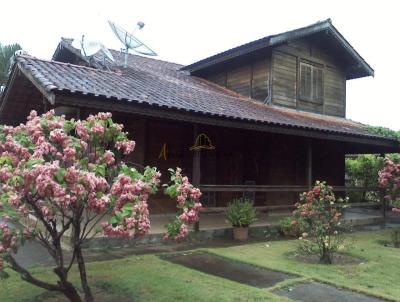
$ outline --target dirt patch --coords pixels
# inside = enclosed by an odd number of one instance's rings
[[[363,263],[365,263],[365,260],[359,258],[344,254],[335,254],[333,258],[333,264],[338,265],[357,265]],[[296,259],[296,260],[301,262],[313,264],[317,264],[320,263],[320,259],[319,255],[305,255],[293,254],[288,257],[290,257]]]
[[[377,298],[354,292],[342,289],[337,288],[332,286],[320,283],[314,282],[309,283],[300,283],[288,288],[280,289],[273,292],[278,295],[287,297],[296,301],[313,302],[322,302],[320,301],[329,302],[382,302],[386,301]]]
[[[265,288],[270,287],[286,279],[296,277],[296,276],[287,274],[280,272],[259,268],[255,266],[230,260],[206,253],[196,252],[198,253],[182,253],[173,255],[163,256],[162,258],[171,262],[177,264],[209,274],[260,288]]]

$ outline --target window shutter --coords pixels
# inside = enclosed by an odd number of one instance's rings
[[[300,85],[300,97],[309,100],[311,100],[312,96],[312,86],[311,77],[312,71],[311,67],[301,63],[300,68],[300,80],[301,78]]]
[[[323,99],[323,72],[321,68],[313,68],[313,86],[312,84],[313,90],[313,95],[312,99],[315,101],[320,102],[322,103]]]

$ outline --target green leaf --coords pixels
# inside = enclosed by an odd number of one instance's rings
[[[26,162],[26,166],[28,169],[32,169],[33,167],[34,166],[38,164],[43,164],[44,162],[44,160],[42,159],[32,159]]]
[[[73,130],[75,126],[75,122],[74,119],[70,119],[72,120],[66,120],[64,123],[64,131],[67,135],[71,130]]]
[[[95,165],[94,169],[93,167],[93,171],[96,175],[100,176],[105,177],[106,173],[106,165],[104,164],[97,164],[99,165]]]
[[[124,210],[128,210],[132,211],[134,209],[134,205],[131,203],[127,203],[121,208]]]
[[[112,217],[109,222],[111,225],[116,226],[118,223],[118,219],[116,217]]]
[[[64,178],[66,174],[66,169],[62,168],[60,168],[55,175],[55,177],[58,183],[60,183],[64,182]]]

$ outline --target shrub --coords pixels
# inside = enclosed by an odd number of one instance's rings
[[[257,221],[257,212],[253,205],[251,201],[247,199],[234,199],[228,206],[226,213],[226,219],[232,226],[237,227],[247,227],[256,221]]]
[[[313,189],[300,195],[300,202],[296,204],[296,208],[293,213],[292,225],[298,225],[303,220],[304,232],[300,238],[299,250],[306,253],[318,253],[321,263],[330,264],[333,262],[333,254],[342,246],[344,239],[344,233],[345,229],[342,223],[342,214],[338,204],[346,201],[335,197],[331,187],[322,182],[317,181]]]
[[[385,194],[384,198],[386,202],[390,203],[392,207],[392,211],[395,213],[400,214],[400,164],[395,162],[389,158],[385,158],[384,165],[383,169],[379,173],[379,186],[385,189]],[[400,230],[399,229],[393,231],[391,238],[394,247],[400,247]]]
[[[373,187],[378,185],[378,171],[382,169],[383,165],[383,158],[377,155],[369,154],[360,155],[355,158],[346,158],[345,165],[346,163],[346,173],[349,178],[349,185],[353,186],[368,187]],[[352,202],[375,201],[379,199],[378,193],[373,192],[362,192],[348,192],[349,201]]]
[[[289,217],[282,218],[279,222],[280,232],[284,235],[286,236],[299,237],[304,233],[306,227],[306,223],[302,217],[298,217],[295,224],[292,223],[293,221],[292,217],[288,216]]]

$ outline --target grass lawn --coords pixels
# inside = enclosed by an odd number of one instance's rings
[[[88,263],[88,270],[91,286],[96,285],[110,292],[121,295],[129,299],[123,301],[206,301],[290,301],[263,290],[255,288],[190,270],[163,260],[153,255],[146,255],[142,256],[133,256],[120,260]],[[21,281],[17,275],[13,274],[9,279],[0,280],[0,302],[43,301],[43,295],[44,291]],[[52,274],[44,269],[36,269],[36,275],[48,279]],[[111,301],[122,301],[116,296]],[[74,271],[74,278],[78,272]]]
[[[204,274],[163,260],[154,255],[132,256],[123,259],[109,261],[88,263],[88,270],[92,286],[105,289],[115,297],[114,301],[250,301],[290,301],[273,294],[270,289],[260,289]],[[354,247],[348,252],[352,255],[364,259],[361,264],[348,265],[344,266],[336,265],[307,264],[296,261],[286,253],[296,251],[296,240],[268,242],[268,247],[265,242],[225,248],[214,248],[204,249],[209,252],[232,259],[245,262],[264,267],[300,275],[297,279],[281,282],[275,288],[310,279],[319,280],[328,283],[396,301],[400,301],[400,287],[398,283],[400,272],[400,249],[384,247],[376,241],[389,238],[389,231],[357,233],[353,235],[355,240]],[[48,295],[42,290],[21,281],[17,275],[12,274],[10,278],[5,280],[0,280],[0,301],[42,301]],[[52,279],[52,274],[46,268],[36,268],[34,273],[42,278]],[[77,271],[73,271],[73,280],[77,281]],[[118,299],[119,295],[130,299]]]
[[[300,262],[287,255],[288,253],[296,251],[297,240],[268,242],[268,246],[264,243],[251,244],[227,248],[211,249],[207,249],[209,252],[232,259],[276,270],[298,274],[306,279],[312,279],[361,292],[395,301],[400,301],[400,287],[399,283],[400,271],[400,249],[385,247],[377,242],[380,240],[388,240],[390,237],[390,231],[386,231],[362,232],[350,235],[354,242],[351,249],[347,253],[353,256],[358,257],[363,259],[361,263],[350,265],[333,265],[311,264]],[[278,287],[285,284],[278,284]]]

